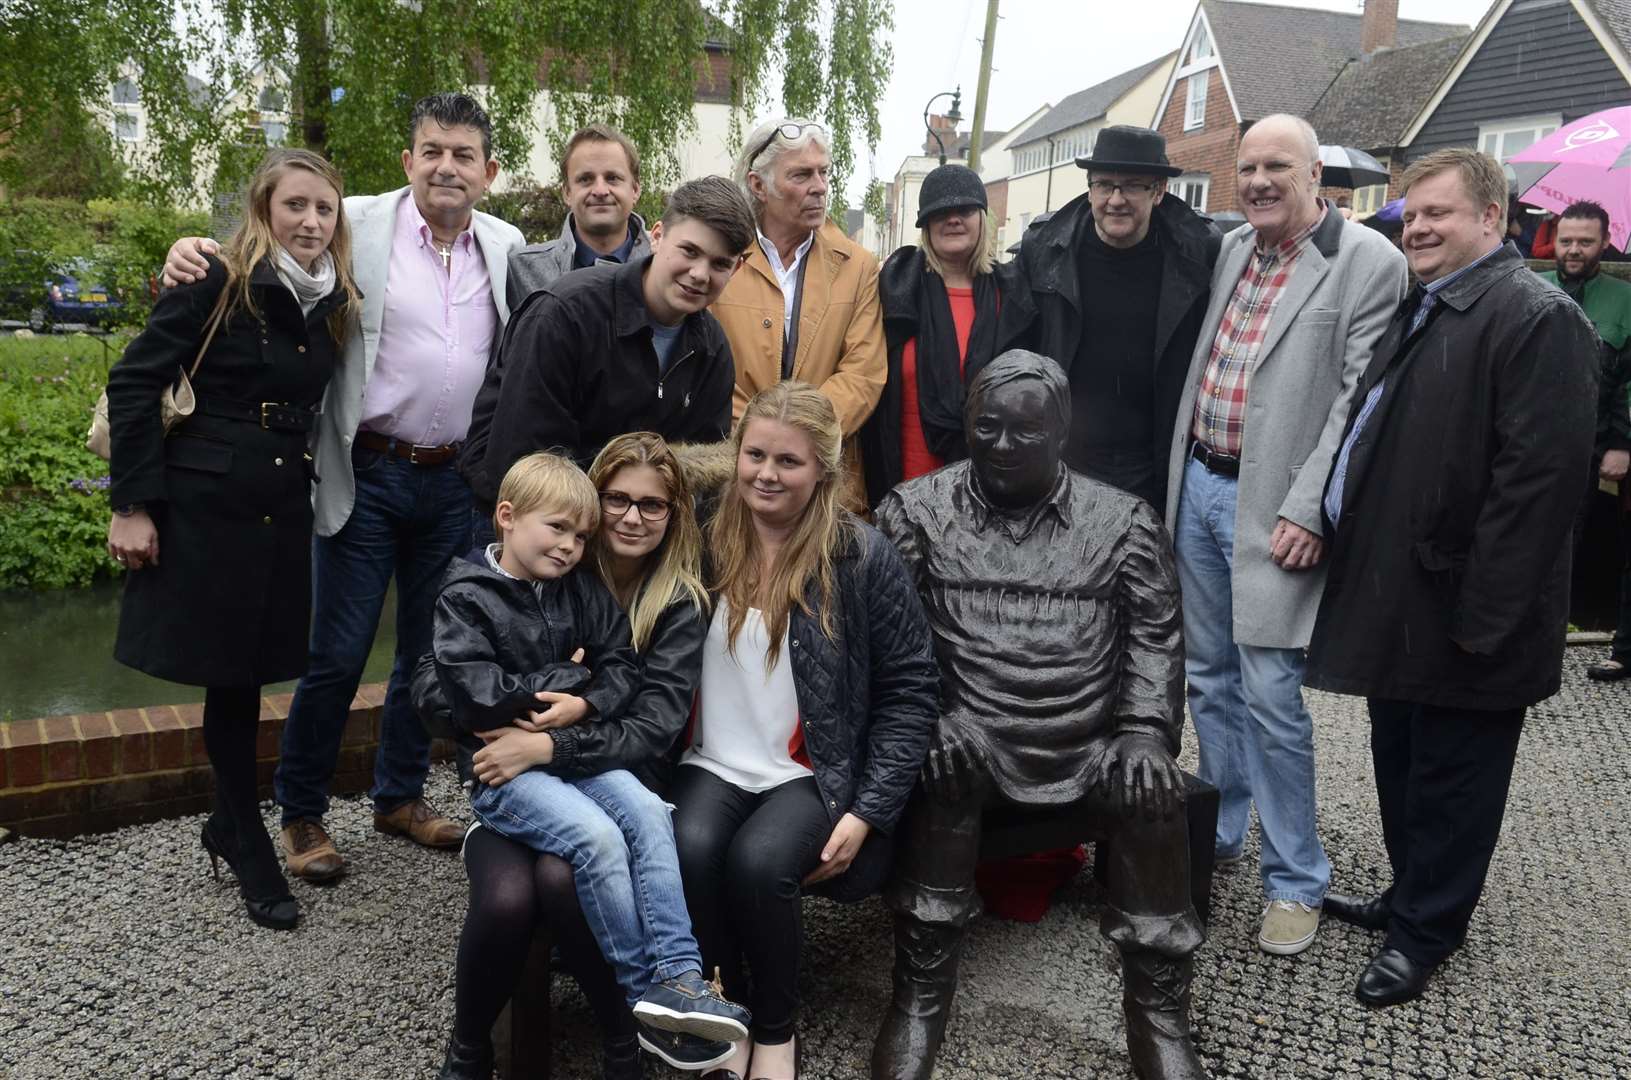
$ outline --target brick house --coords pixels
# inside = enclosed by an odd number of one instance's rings
[[[1391,45],[1404,49],[1468,35],[1468,26],[1396,19],[1397,0],[1367,0],[1363,15],[1227,0],[1200,0],[1184,37],[1178,62],[1159,102],[1156,126],[1167,138],[1169,158],[1186,172],[1172,181],[1169,188],[1196,209],[1209,213],[1240,210],[1233,180],[1240,136],[1254,121],[1276,112],[1308,117],[1331,86],[1353,61]],[[1387,89],[1373,85],[1372,94]]]

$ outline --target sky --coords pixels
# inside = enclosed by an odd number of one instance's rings
[[[1062,98],[1178,48],[1196,7],[1195,0],[1001,0],[987,113],[986,130],[1004,130],[1028,117],[1042,103],[1057,104]],[[924,107],[932,95],[962,85],[962,129],[972,128],[987,0],[895,0],[894,69],[882,109],[883,136],[872,165],[878,179],[890,181],[905,156],[921,152]],[[1400,0],[1400,18],[1477,24],[1492,0]],[[1361,0],[1299,0],[1294,6],[1359,13]],[[850,198],[858,206],[868,176],[864,156]],[[949,97],[936,103],[937,113],[949,105]]]

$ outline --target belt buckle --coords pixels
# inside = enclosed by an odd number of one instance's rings
[[[420,464],[418,457],[418,450],[421,448],[416,444],[410,444],[408,459],[411,464],[416,465]]]
[[[270,430],[269,425],[269,410],[276,407],[276,402],[260,402],[260,417],[259,422],[263,430]]]

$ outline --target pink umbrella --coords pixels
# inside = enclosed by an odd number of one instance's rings
[[[1631,107],[1618,107],[1591,114],[1571,123],[1508,159],[1519,179],[1520,201],[1559,213],[1574,201],[1589,200],[1601,204],[1610,216],[1610,242],[1623,252],[1631,235]]]

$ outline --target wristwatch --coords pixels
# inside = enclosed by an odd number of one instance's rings
[[[145,511],[145,504],[139,503],[132,503],[112,508],[116,515],[123,517],[127,517],[132,515],[137,512]]]

